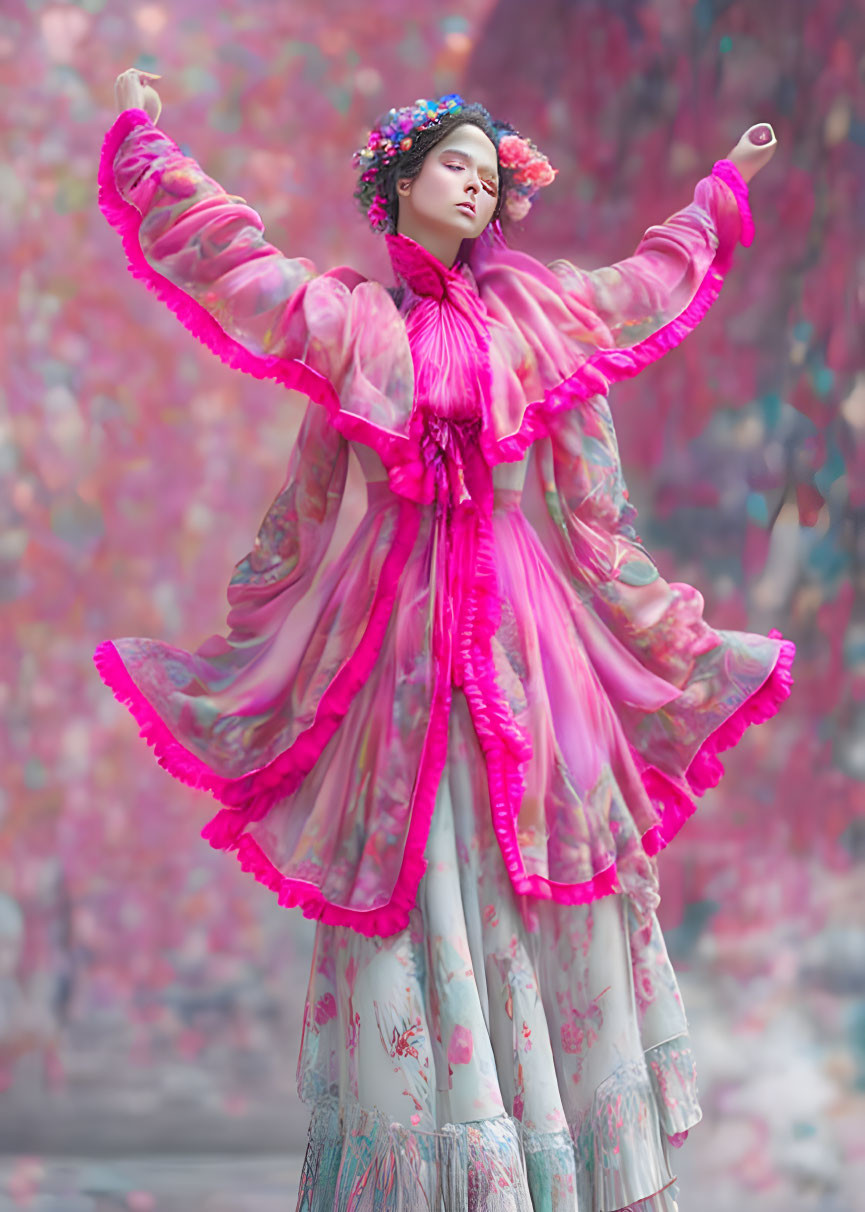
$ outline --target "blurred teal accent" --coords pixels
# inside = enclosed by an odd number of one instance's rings
[[[157,55],[147,52],[138,53],[134,66],[140,70],[158,73],[159,59]]]
[[[810,321],[800,320],[794,325],[793,332],[793,336],[797,341],[808,342],[813,334],[813,325]]]
[[[653,583],[659,576],[658,570],[654,565],[641,561],[627,561],[619,571],[618,580],[632,586],[640,586]]]
[[[74,547],[87,549],[104,534],[104,523],[101,510],[98,505],[92,504],[75,495],[70,498],[61,499],[53,503],[50,510],[50,519],[51,531],[60,539]]]
[[[825,585],[831,584],[847,573],[849,562],[847,555],[837,545],[837,537],[830,531],[819,540],[811,549],[806,560],[806,566],[809,572],[813,573]]]
[[[854,1080],[855,1089],[865,1090],[865,1000],[859,1000],[852,1005],[849,1010],[847,1031],[851,1055],[857,1064],[857,1071]]]
[[[30,757],[25,764],[24,773],[24,783],[28,790],[38,790],[44,787],[46,780],[46,772],[45,767],[41,761],[36,757]]]
[[[782,401],[780,395],[774,392],[770,392],[762,396],[759,402],[763,415],[766,429],[770,431],[776,427],[780,418],[782,407]]]
[[[865,636],[847,635],[845,638],[843,647],[845,666],[850,667],[861,664],[865,665]]]
[[[714,7],[713,0],[698,0],[694,7],[694,21],[698,28],[702,32],[707,32],[711,27],[714,21]]]
[[[340,85],[332,88],[328,91],[328,95],[334,107],[340,115],[345,115],[351,108],[354,96],[352,88]]]
[[[814,474],[814,482],[823,497],[827,497],[832,487],[837,480],[846,474],[846,465],[843,455],[831,436],[826,434],[827,456],[823,464]]]
[[[824,365],[818,368],[812,372],[812,381],[815,389],[819,394],[825,395],[832,389],[835,379],[834,371]]]
[[[218,77],[199,64],[189,64],[180,69],[180,79],[185,91],[194,95],[219,93],[220,85]]]
[[[732,38],[728,35],[724,35],[720,40],[719,49],[722,54],[728,53],[732,48],[733,43]]]
[[[746,503],[746,511],[749,519],[764,528],[768,526],[769,520],[769,516],[768,509],[765,498],[761,493],[753,491],[747,494]]]
[[[690,902],[685,905],[680,925],[664,930],[668,953],[674,962],[686,959],[693,954],[701,937],[714,916],[720,909],[720,903],[713,899],[707,898]]]

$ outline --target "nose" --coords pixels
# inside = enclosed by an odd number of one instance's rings
[[[470,176],[466,182],[466,190],[471,190],[476,196],[480,189],[480,182],[477,176]]]

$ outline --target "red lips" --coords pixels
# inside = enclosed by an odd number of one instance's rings
[[[462,202],[456,205],[463,207],[470,211],[473,216],[476,212],[476,208],[474,204],[466,202]]]

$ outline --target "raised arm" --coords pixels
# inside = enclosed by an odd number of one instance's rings
[[[307,258],[287,256],[264,239],[262,218],[240,196],[230,195],[153,123],[162,108],[156,93],[134,69],[117,77],[116,92],[121,112],[105,140],[99,174],[100,207],[111,224],[121,231],[132,271],[174,310],[187,327],[226,361],[261,377],[280,377],[270,360],[298,360],[332,383],[341,360],[342,321],[352,286],[363,279],[347,269],[320,276]],[[287,384],[307,391],[313,380],[299,382],[296,374]]]
[[[632,256],[610,266],[591,271],[583,270],[562,259],[548,266],[561,283],[570,301],[587,310],[592,319],[592,344],[602,349],[631,349],[695,307],[680,329],[667,334],[672,345],[699,320],[707,305],[712,302],[738,243],[749,246],[753,238],[753,226],[748,201],[748,182],[771,157],[777,144],[771,127],[764,123],[748,129],[726,159],[716,161],[711,173],[696,184],[693,201],[660,224],[649,227]]]
[[[748,181],[775,152],[775,137],[770,126],[763,124],[748,130],[727,158],[716,162],[711,173],[696,184],[693,201],[661,223],[648,229],[631,257],[604,268],[587,271],[564,259],[545,264],[499,240],[476,243],[471,265],[490,318],[500,359],[520,386],[524,399],[515,398],[498,426],[506,439],[520,433],[513,450],[519,453],[527,436],[537,431],[533,416],[552,414],[608,389],[611,383],[634,375],[680,343],[695,327],[718,296],[737,243],[750,244],[754,233],[748,202]],[[501,382],[501,396],[515,388],[505,373]]]

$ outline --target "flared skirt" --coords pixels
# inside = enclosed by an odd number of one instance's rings
[[[646,1212],[676,1212],[675,1148],[701,1116],[685,1011],[655,912],[657,893],[642,880],[634,894],[616,893],[585,904],[566,905],[515,893],[492,827],[489,799],[478,795],[476,772],[483,758],[464,695],[456,691],[450,712],[447,762],[438,789],[417,901],[406,929],[386,937],[367,937],[342,925],[317,924],[297,1073],[298,1093],[312,1113],[296,1212],[609,1212],[630,1207]]]

